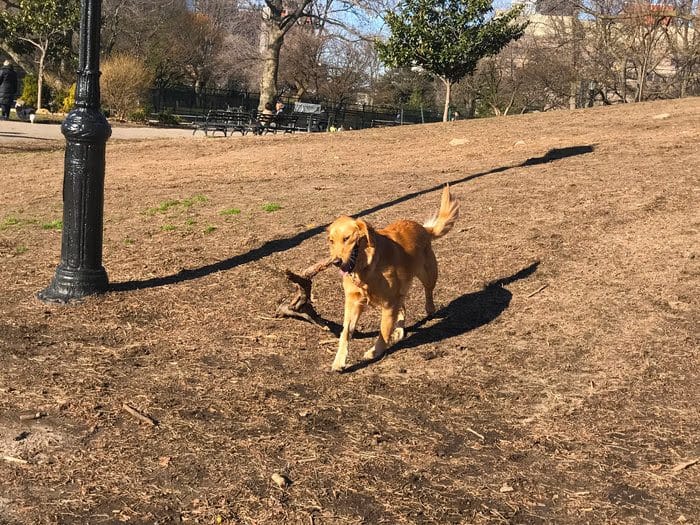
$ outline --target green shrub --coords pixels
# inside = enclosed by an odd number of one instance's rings
[[[64,113],[68,113],[74,107],[75,101],[76,84],[74,82],[69,88],[63,99],[60,109],[60,111]]]
[[[169,112],[162,112],[157,115],[159,124],[166,126],[174,126],[176,127],[180,125],[181,119],[177,116]]]
[[[147,121],[150,116],[150,111],[145,107],[140,107],[128,113],[128,120],[134,122],[138,122],[142,123]]]
[[[28,73],[23,80],[23,89],[20,98],[24,103],[25,105],[37,108],[38,92],[37,77]],[[42,99],[47,101],[48,89],[44,84],[42,91]]]

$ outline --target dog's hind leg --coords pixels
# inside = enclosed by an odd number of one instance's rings
[[[400,307],[390,308],[382,307],[382,312],[380,328],[380,334],[373,347],[368,350],[363,357],[368,360],[376,359],[382,356],[386,349],[388,348],[395,324],[399,315]]]
[[[432,315],[435,311],[435,307],[433,295],[438,276],[438,268],[436,259],[431,247],[427,247],[425,254],[425,260],[423,266],[418,271],[416,275],[423,285],[425,289],[425,309],[427,315]]]
[[[349,342],[354,332],[358,320],[364,308],[364,304],[356,293],[346,297],[344,315],[343,329],[340,336],[338,349],[332,367],[332,371],[342,371],[345,367],[347,357]]]

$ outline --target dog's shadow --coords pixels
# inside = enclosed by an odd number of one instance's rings
[[[406,329],[406,337],[389,348],[382,357],[375,360],[366,360],[358,362],[346,368],[344,373],[350,373],[360,370],[385,357],[394,353],[422,345],[442,341],[465,333],[492,322],[508,308],[513,294],[505,287],[515,281],[529,277],[537,270],[540,262],[536,262],[510,276],[489,283],[482,290],[465,294],[455,299],[432,315],[421,320]],[[436,323],[430,324],[434,319],[439,319]],[[367,337],[371,334],[363,334]]]

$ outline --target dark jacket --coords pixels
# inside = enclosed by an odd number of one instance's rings
[[[0,67],[0,98],[14,98],[17,92],[18,80],[17,74],[11,66]]]

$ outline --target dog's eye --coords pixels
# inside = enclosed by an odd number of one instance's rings
[[[347,242],[350,238],[349,234],[348,236],[343,237],[343,242]]]

